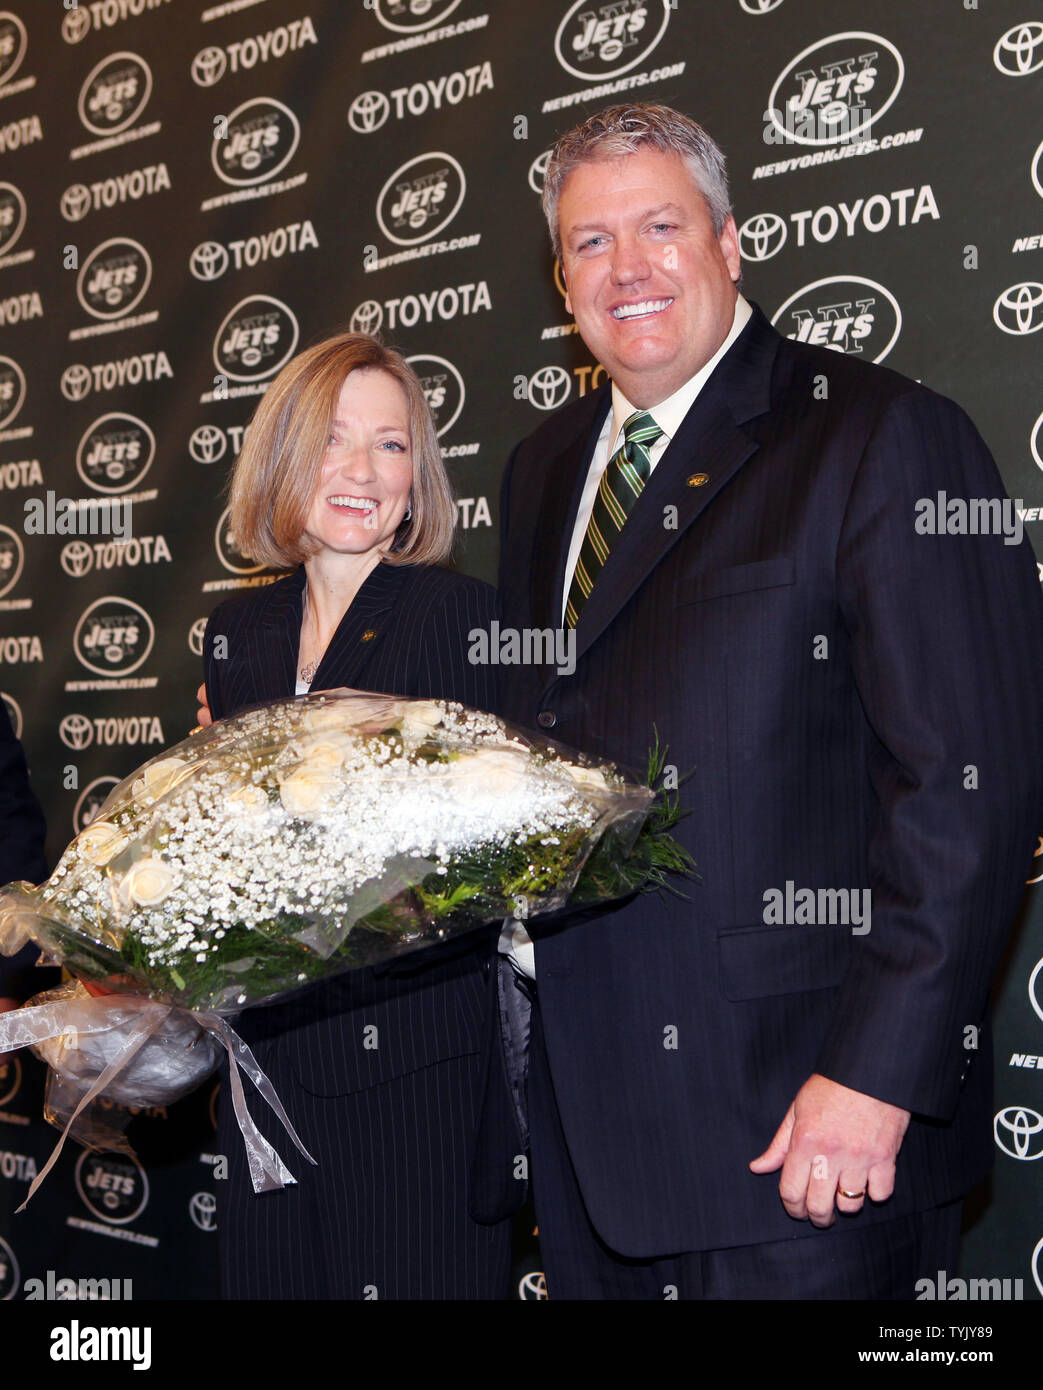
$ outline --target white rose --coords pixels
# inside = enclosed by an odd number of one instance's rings
[[[472,754],[466,754],[449,764],[447,770],[452,780],[472,784],[474,788],[473,799],[484,801],[517,797],[524,791],[529,771],[529,757],[523,752],[516,753],[498,749],[479,749]]]
[[[415,701],[405,706],[400,723],[400,730],[404,737],[422,740],[443,722],[444,711],[435,701]]]
[[[169,757],[152,764],[145,769],[142,777],[134,781],[132,791],[135,797],[151,800],[156,800],[173,785],[181,768],[188,766],[187,760],[176,757]]]
[[[305,710],[302,715],[303,726],[316,734],[334,730],[346,732],[359,725],[376,723],[377,727],[383,727],[390,719],[396,709],[394,700],[369,697],[353,697],[332,701]]]
[[[120,893],[125,901],[144,906],[151,906],[166,898],[177,882],[177,875],[162,859],[146,858],[140,860],[127,871],[120,884]]]
[[[302,746],[302,763],[327,767],[331,769],[340,768],[348,754],[355,751],[357,744],[350,735],[333,733],[323,738],[316,739]]]
[[[308,816],[321,813],[337,795],[344,783],[328,765],[304,763],[280,783],[280,798],[289,815]]]
[[[582,793],[587,794],[603,795],[609,793],[611,788],[602,768],[587,767],[563,762],[563,766]]]
[[[228,804],[237,809],[249,812],[260,811],[268,805],[268,796],[262,788],[251,783],[236,790],[228,796]]]
[[[114,824],[104,821],[98,821],[86,828],[76,839],[75,846],[82,857],[92,864],[102,866],[116,856],[128,843],[127,839]]]

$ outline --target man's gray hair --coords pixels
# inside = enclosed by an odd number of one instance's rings
[[[675,153],[684,159],[707,204],[715,236],[720,236],[731,210],[725,158],[718,145],[697,122],[668,106],[649,103],[608,107],[558,138],[551,152],[545,174],[542,201],[555,254],[560,258],[562,249],[558,225],[558,203],[567,176],[580,164],[624,157],[644,149]]]

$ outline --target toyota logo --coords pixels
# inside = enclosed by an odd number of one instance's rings
[[[754,215],[747,219],[739,230],[739,243],[742,256],[749,261],[759,262],[771,259],[781,250],[787,239],[788,229],[782,217],[774,213],[763,213]]]
[[[84,184],[74,184],[65,190],[60,199],[60,211],[67,221],[80,221],[90,209],[91,197],[89,189]]]
[[[189,1210],[192,1221],[201,1231],[213,1231],[217,1229],[216,1216],[216,1200],[212,1193],[200,1192],[193,1195],[189,1204]]]
[[[561,366],[546,366],[535,371],[528,381],[528,398],[531,404],[541,410],[551,410],[556,408],[566,400],[571,390],[571,380],[568,372]]]
[[[61,568],[71,577],[78,578],[88,574],[93,565],[93,553],[89,544],[81,540],[75,540],[67,543],[63,548],[60,555]]]
[[[530,188],[538,195],[542,195],[546,172],[550,156],[550,150],[545,150],[531,163],[528,173],[528,180]]]
[[[216,84],[224,75],[228,61],[223,50],[215,46],[210,46],[198,52],[193,59],[191,65],[191,77],[196,84],[204,87]]]
[[[1013,1158],[1031,1161],[1043,1156],[1043,1115],[1028,1107],[1009,1106],[996,1114],[994,1121],[994,1137],[999,1148]]]
[[[1043,67],[1043,22],[1031,21],[1015,25],[998,40],[993,51],[994,64],[1000,72],[1012,76],[1024,76]]]
[[[63,716],[59,726],[59,736],[68,748],[78,751],[88,748],[93,740],[93,727],[89,719],[81,714],[76,713]]]
[[[63,371],[60,381],[60,388],[64,396],[71,401],[80,401],[89,393],[91,385],[91,374],[89,368],[83,364],[71,364]]]
[[[361,93],[352,102],[348,112],[348,124],[358,133],[371,133],[384,124],[388,117],[391,106],[386,95],[374,90]]]
[[[1043,328],[1043,283],[1026,281],[1009,287],[998,296],[993,307],[993,318],[996,326],[1006,333],[1014,335],[1028,335]]]
[[[350,321],[350,327],[353,332],[370,334],[374,334],[380,328],[383,318],[383,310],[380,302],[369,300],[358,305],[352,314]]]
[[[191,652],[198,657],[203,656],[203,642],[208,619],[203,617],[196,619],[189,630],[188,639],[188,645]]]
[[[213,425],[202,425],[195,429],[189,439],[189,451],[192,458],[200,464],[208,464],[218,461],[225,453],[227,446],[227,439],[223,430]]]
[[[61,29],[63,38],[67,43],[74,44],[79,42],[84,38],[91,28],[91,19],[90,14],[86,7],[81,8],[77,6],[67,11],[62,20]]]
[[[745,11],[750,14],[758,15],[767,13],[779,7],[783,2],[783,0],[740,0],[741,8]]]
[[[228,267],[230,259],[227,249],[215,240],[201,243],[195,247],[190,256],[190,271],[195,278],[204,281],[212,281],[224,274]]]

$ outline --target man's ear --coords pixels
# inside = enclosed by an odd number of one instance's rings
[[[564,292],[565,306],[568,313],[573,314],[563,261],[560,254],[557,259],[557,269]]]
[[[742,273],[742,261],[739,249],[738,233],[734,217],[729,214],[718,240],[732,280],[737,283],[741,279]]]

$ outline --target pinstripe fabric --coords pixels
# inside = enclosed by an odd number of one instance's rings
[[[276,1006],[245,1012],[237,1024],[278,1089],[303,1141],[319,1162],[315,1169],[293,1154],[297,1186],[278,1193],[253,1195],[231,1106],[221,1104],[218,1145],[229,1160],[229,1181],[218,1185],[222,1292],[226,1298],[495,1298],[507,1296],[510,1223],[480,1227],[468,1214],[469,1172],[488,1032],[486,966],[493,942],[484,934],[382,968],[350,972]],[[440,569],[381,565],[368,576],[317,668],[312,690],[350,687],[401,695],[457,699],[485,709],[496,707],[495,669],[467,662],[468,632],[492,621],[496,595],[487,585]],[[293,694],[305,575],[302,569],[273,585],[223,603],[210,618],[204,645],[208,697],[218,719],[257,702]],[[287,1143],[258,1105],[255,1118],[280,1153]],[[215,638],[227,638],[227,657],[215,659]]]
[[[602,475],[572,580],[565,613],[567,627],[576,627],[579,613],[586,601],[615,541],[642,491],[651,471],[649,451],[663,432],[648,412],[635,412],[624,421],[624,442],[609,461]]]

